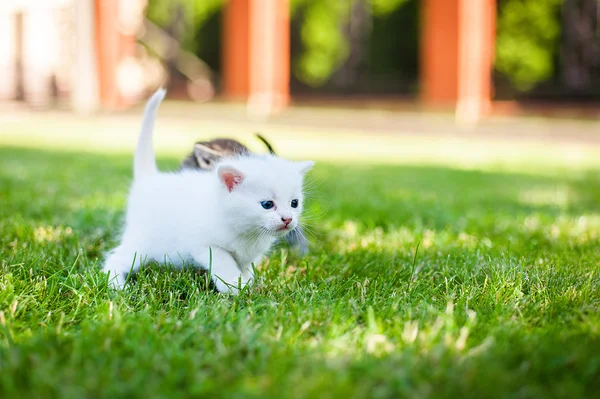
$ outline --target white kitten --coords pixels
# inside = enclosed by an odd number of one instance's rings
[[[146,260],[166,261],[178,267],[189,260],[211,271],[211,276],[220,292],[237,293],[239,281],[243,286],[253,278],[252,264],[261,259],[276,239],[285,235],[296,227],[302,210],[303,195],[302,188],[304,174],[315,164],[311,162],[290,162],[274,156],[248,156],[224,159],[210,172],[187,170],[175,173],[162,173],[157,170],[152,144],[152,136],[157,109],[166,92],[159,88],[146,105],[143,124],[134,160],[134,180],[130,189],[124,232],[120,244],[109,254],[103,269],[109,273],[113,286],[119,288],[123,286],[128,272],[137,270]]]

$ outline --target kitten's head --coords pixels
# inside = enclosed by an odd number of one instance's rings
[[[263,234],[280,237],[285,235],[297,227],[303,207],[304,198],[303,193],[303,185],[304,175],[315,165],[313,161],[294,162],[270,156],[249,156],[233,159],[226,159],[217,165],[216,174],[222,187],[223,203],[228,221],[241,234]]]
[[[194,156],[200,169],[211,170],[218,161],[222,158],[250,153],[249,152],[248,148],[235,140],[227,139],[216,139],[211,141],[199,142],[194,145]]]

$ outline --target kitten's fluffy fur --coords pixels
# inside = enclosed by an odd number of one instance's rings
[[[233,157],[243,155],[247,156],[252,155],[251,151],[241,143],[235,140],[226,138],[218,138],[208,141],[203,141],[195,143],[193,151],[181,162],[181,169],[193,169],[211,171],[221,158]],[[308,251],[308,241],[305,236],[302,226],[299,225],[293,230],[285,236],[285,241],[293,248],[297,249],[301,255],[305,255]],[[265,138],[258,134],[256,136],[267,148],[271,155],[276,155],[271,145]]]
[[[134,161],[134,178],[129,195],[124,232],[120,244],[108,255],[103,270],[109,273],[114,286],[121,288],[124,284],[127,273],[138,269],[147,260],[166,261],[176,266],[191,261],[211,271],[211,276],[219,292],[235,293],[253,277],[253,263],[260,261],[276,239],[282,237],[297,226],[303,203],[302,187],[304,174],[313,166],[313,162],[292,162],[270,155],[259,156],[253,155],[222,159],[212,172],[185,170],[175,173],[162,173],[157,170],[152,145],[152,135],[157,109],[166,93],[160,88],[149,101],[145,109],[143,125]],[[274,201],[274,207],[265,210],[260,203],[265,201]],[[294,199],[298,200],[298,208],[292,208],[291,204]]]

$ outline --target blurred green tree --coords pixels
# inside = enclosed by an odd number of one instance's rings
[[[421,0],[290,0],[291,16],[297,23],[300,46],[292,60],[292,72],[295,79],[308,86],[314,88],[326,85],[352,56],[355,46],[365,47],[360,51],[360,68],[368,70],[369,75],[387,79],[400,76],[405,80],[418,79],[419,10]],[[565,0],[498,0],[498,13],[495,69],[520,91],[526,91],[557,75],[561,35],[561,8]],[[220,69],[220,11],[227,0],[149,0],[147,14],[150,20],[167,30],[181,42],[183,48],[198,55],[216,70]],[[357,25],[366,30],[363,35],[348,34],[352,29],[353,8],[359,1],[365,4],[366,13],[361,15],[369,21]]]
[[[368,54],[369,69],[389,73],[403,67],[397,65],[402,58],[388,50],[391,45],[395,46],[402,37],[416,43],[415,26],[407,27],[412,31],[407,36],[401,32],[408,30],[406,25],[393,26],[399,20],[392,16],[406,3],[418,0],[290,0],[291,17],[300,20],[300,34],[302,46],[300,53],[293,61],[292,72],[296,79],[311,87],[321,86],[328,82],[334,74],[347,60],[351,52],[351,46],[364,46],[363,52]],[[184,49],[193,52],[218,71],[220,65],[220,51],[219,24],[215,21],[226,0],[148,0],[147,18],[166,30],[179,41]],[[353,7],[361,1],[369,5],[367,19],[373,20],[376,39],[358,43],[352,43],[347,32]],[[368,24],[362,24],[363,29],[372,25],[370,20]],[[399,31],[393,33],[390,28]],[[364,32],[368,37],[370,32]]]
[[[183,49],[193,52],[197,50],[197,41],[196,34],[208,20],[212,16],[221,9],[226,0],[148,0],[147,13],[147,18],[157,25],[168,30],[172,33],[176,33],[176,37],[180,42]],[[179,21],[178,15],[182,15],[183,19]],[[219,41],[218,36],[214,40]]]
[[[325,83],[348,56],[349,46],[342,30],[343,24],[347,19],[353,0],[291,0],[290,4],[292,17],[300,17],[302,21],[300,32],[303,48],[302,52],[292,65],[292,70],[297,79],[310,86],[319,86]]]
[[[419,0],[291,0],[291,17],[299,21],[302,50],[295,58],[292,66],[294,75],[299,81],[313,87],[323,86],[351,57],[352,68],[367,69],[369,73],[386,74],[393,72],[400,74],[406,70],[416,70],[417,48],[418,12],[411,12],[400,15],[399,12],[407,3],[416,4]],[[403,40],[411,44],[405,47],[412,53],[406,57],[400,54]],[[413,22],[399,25],[399,21],[406,22],[407,15]],[[358,75],[347,70],[352,77]],[[364,32],[355,32],[357,28]],[[364,19],[358,23],[357,18]]]
[[[538,83],[551,78],[555,73],[556,66],[554,61],[560,47],[560,39],[561,27],[560,12],[563,0],[501,0],[498,5],[498,18],[495,68],[509,79],[518,90],[529,90]]]

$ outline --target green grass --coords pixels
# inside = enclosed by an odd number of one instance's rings
[[[313,237],[312,252],[303,259],[279,247],[260,268],[257,284],[237,298],[225,297],[206,290],[204,277],[193,271],[143,270],[127,293],[109,291],[106,278],[99,270],[100,257],[115,242],[130,177],[130,156],[0,146],[0,397],[5,398],[177,398],[181,397],[348,398],[446,397],[451,398],[571,398],[600,396],[600,244],[600,171],[591,168],[531,167],[519,174],[514,164],[469,171],[440,166],[320,164],[312,172],[314,191],[309,206]],[[162,168],[175,167],[177,158],[161,158]]]

